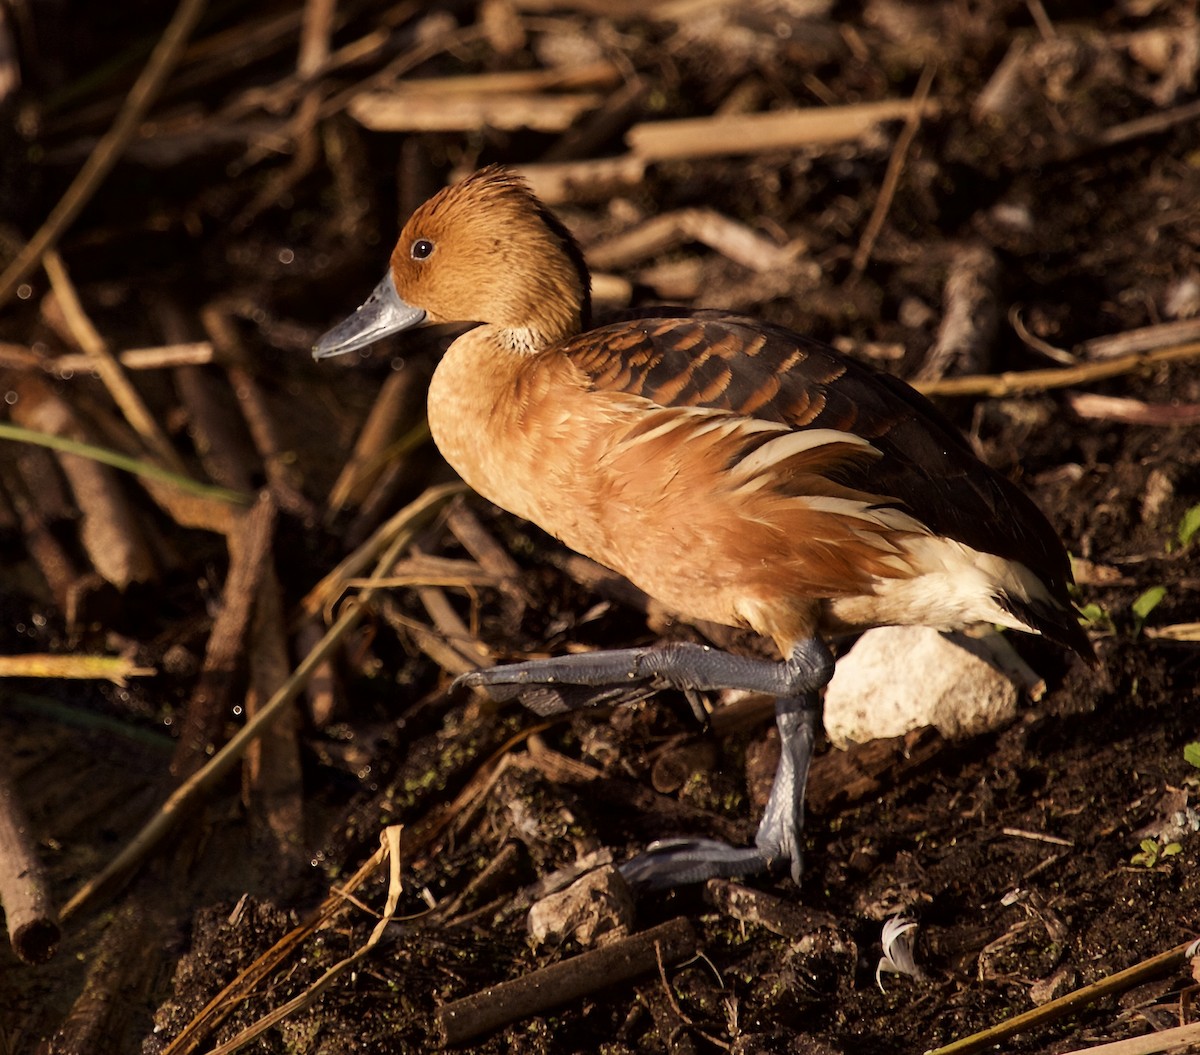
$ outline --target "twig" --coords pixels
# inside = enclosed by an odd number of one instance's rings
[[[190,365],[203,365],[213,362],[214,350],[210,341],[197,341],[162,346],[128,349],[115,354],[118,364],[128,370],[166,369]],[[65,354],[54,357],[48,363],[60,376],[72,372],[77,373],[91,371],[97,365],[89,355]]]
[[[30,827],[10,779],[11,765],[5,750],[0,749],[0,904],[3,908],[11,945],[17,956],[25,963],[34,964],[49,961],[57,948],[60,932],[44,871],[30,835]]]
[[[105,179],[126,147],[178,61],[185,44],[206,8],[205,0],[181,0],[180,4],[125,101],[111,128],[101,139],[46,221],[0,276],[0,307],[7,303],[20,283],[28,277],[45,253],[71,224]]]
[[[864,231],[853,260],[853,271],[856,276],[861,274],[865,268],[890,208],[910,148],[920,127],[935,74],[935,66],[927,65],[923,70],[915,92],[905,115],[905,124],[897,140],[891,155],[877,201]]]
[[[994,251],[981,241],[956,248],[949,262],[949,273],[945,285],[943,314],[936,339],[915,376],[927,380],[942,378],[952,366],[958,372],[977,372],[989,367],[998,325],[997,289],[1000,277],[1000,264]]]
[[[925,1055],[967,1055],[995,1045],[1014,1035],[1054,1021],[1072,1012],[1095,1003],[1102,999],[1122,993],[1134,986],[1171,971],[1188,961],[1188,951],[1194,943],[1190,941],[1059,998],[986,1029],[941,1047],[927,1051]]]
[[[1113,126],[1096,135],[1092,141],[1094,145],[1109,147],[1126,143],[1137,138],[1166,131],[1177,125],[1200,119],[1200,100],[1195,100],[1171,109],[1155,112],[1144,117]]]
[[[1068,847],[1075,847],[1074,841],[1045,833],[1010,827],[1004,827],[1001,832],[1006,836]]]
[[[997,398],[1089,383],[1134,372],[1151,366],[1200,358],[1200,341],[1144,352],[1136,353],[1104,361],[1063,368],[1008,372],[996,375],[972,375],[929,382],[915,381],[912,386],[926,395],[949,396],[981,396]]]
[[[96,460],[60,453],[57,460],[81,514],[78,530],[79,541],[97,574],[122,591],[132,583],[150,581],[156,576],[156,564],[145,527],[112,469]],[[21,426],[36,428],[55,435],[82,435],[83,428],[71,408],[37,377],[25,377],[17,390],[20,397],[11,412]],[[40,488],[41,482],[31,482],[31,488]]]
[[[445,1005],[438,1012],[439,1028],[444,1045],[459,1045],[510,1023],[539,1013],[607,987],[656,970],[660,955],[663,963],[675,963],[692,956],[698,947],[696,935],[689,921],[679,918],[609,945],[540,969]]]

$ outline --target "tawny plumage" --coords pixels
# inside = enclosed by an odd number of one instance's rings
[[[543,711],[606,697],[604,683],[759,688],[778,693],[785,759],[754,849],[738,850],[703,841],[668,844],[631,866],[628,874],[649,885],[752,871],[789,858],[798,877],[797,841],[816,695],[833,669],[822,635],[883,624],[917,624],[949,629],[987,622],[1043,634],[1087,657],[1092,650],[1068,602],[1069,564],[1059,540],[1035,506],[1016,487],[980,462],[958,432],[910,387],[786,329],[722,312],[655,309],[592,328],[587,268],[571,235],[517,178],[493,166],[440,193],[415,212],[399,238],[388,275],[360,311],[320,340],[317,356],[338,354],[426,320],[479,323],[453,342],[436,371],[429,392],[429,426],[444,457],[477,492],[622,574],[682,616],[749,628],[776,641],[785,661],[775,664],[676,646],[520,664],[467,678],[501,696],[537,685]]]

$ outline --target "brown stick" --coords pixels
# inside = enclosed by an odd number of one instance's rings
[[[445,1005],[438,1011],[438,1022],[443,1044],[459,1045],[510,1023],[545,1011],[607,987],[655,970],[659,962],[675,963],[694,955],[698,947],[696,935],[689,921],[678,918],[611,945],[538,970]]]
[[[10,779],[11,764],[6,752],[0,749],[0,903],[3,907],[11,945],[17,956],[25,963],[34,964],[44,963],[52,957],[59,942],[60,930],[43,869],[30,836],[30,827]]]
[[[45,253],[71,224],[107,176],[136,132],[147,111],[157,97],[178,60],[187,41],[205,9],[205,0],[181,0],[180,4],[129,94],[113,125],[98,143],[74,180],[40,229],[0,276],[0,306],[4,305],[37,265]]]

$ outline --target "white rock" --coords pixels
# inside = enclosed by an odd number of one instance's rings
[[[824,717],[826,730],[834,746],[843,747],[877,738],[898,736],[916,728],[933,725],[946,737],[964,737],[1004,725],[1015,717],[1020,688],[1036,698],[1045,686],[998,633],[979,638],[944,634],[922,627],[886,627],[868,631],[837,664],[835,674],[826,691]]]

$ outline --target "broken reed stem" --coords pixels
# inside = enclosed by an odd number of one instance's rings
[[[9,301],[18,287],[37,266],[43,257],[75,219],[106,178],[133,137],[150,107],[158,96],[182,54],[186,43],[205,10],[206,0],[181,0],[180,4],[121,108],[111,127],[100,140],[45,222],[0,276],[0,308]]]
[[[271,698],[203,767],[178,787],[150,820],[111,862],[78,890],[64,906],[60,916],[64,921],[73,916],[147,856],[170,832],[181,817],[229,773],[248,748],[298,695],[314,671],[327,659],[362,618],[367,605],[378,588],[372,581],[343,611],[336,621]],[[372,580],[383,577],[412,538],[412,532],[393,519],[394,538],[376,566]],[[426,512],[432,499],[429,492],[404,510],[415,518]],[[456,486],[431,489],[446,500],[460,489]]]
[[[967,1055],[996,1045],[1014,1035],[1052,1022],[1072,1012],[1095,1003],[1105,998],[1117,995],[1137,985],[1180,967],[1187,961],[1188,951],[1195,942],[1189,941],[1059,998],[986,1029],[941,1047],[928,1050],[924,1055]]]
[[[698,947],[696,935],[688,919],[678,918],[646,931],[491,987],[443,1006],[437,1014],[443,1045],[456,1046],[515,1021],[540,1013],[656,969],[660,963],[675,963],[694,955]]]
[[[28,964],[42,964],[52,957],[58,945],[60,932],[44,871],[30,835],[30,827],[10,777],[11,765],[6,752],[0,750],[0,904],[3,908],[11,945],[18,958]]]
[[[37,431],[5,422],[0,422],[0,438],[30,444],[84,457],[138,476],[168,484],[186,493],[232,505],[247,506],[255,502],[255,495],[202,483],[187,476],[112,450],[62,436]]]
[[[1200,358],[1200,341],[1143,352],[1139,352],[1103,361],[1062,368],[1008,372],[995,375],[973,375],[930,381],[912,381],[912,386],[927,396],[979,396],[999,398],[1094,382],[1134,372],[1151,366]]]

